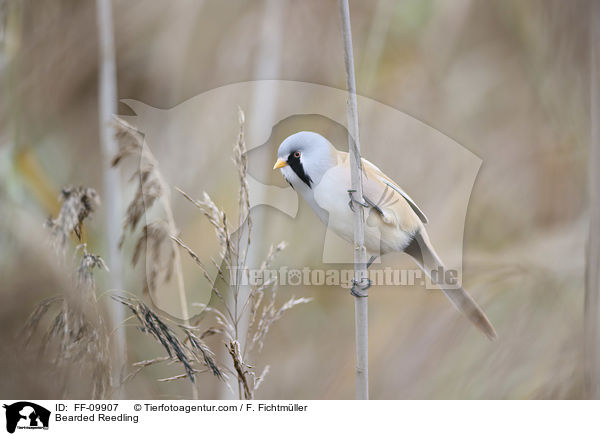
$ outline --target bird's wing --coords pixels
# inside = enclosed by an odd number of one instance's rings
[[[383,222],[389,225],[397,226],[405,232],[412,234],[412,241],[402,250],[411,256],[428,277],[432,278],[432,272],[440,269],[445,270],[443,264],[431,244],[423,223],[427,223],[427,219],[423,213],[409,196],[378,168],[367,160],[362,159],[363,171],[363,197],[369,204],[382,218]],[[497,335],[492,324],[482,310],[464,288],[457,283],[442,283],[437,284],[456,308],[461,312],[477,327],[491,339],[495,339]],[[380,226],[383,237],[386,226]],[[347,160],[343,164],[348,165]]]
[[[367,160],[363,159],[363,172],[365,177],[364,188],[363,186],[365,200],[380,213],[386,208],[394,207],[402,207],[406,202],[422,223],[427,224],[428,220],[426,216],[407,193],[404,191],[377,167]],[[404,201],[400,201],[397,194],[399,194]],[[385,221],[385,214],[382,214]]]

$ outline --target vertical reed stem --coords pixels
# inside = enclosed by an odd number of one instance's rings
[[[348,0],[339,0],[339,4],[342,27],[348,95],[347,108],[348,140],[350,157],[351,183],[354,194],[354,198],[364,203],[362,184],[362,170],[360,150],[359,131],[352,40]],[[364,290],[365,297],[355,297],[356,364],[356,398],[365,400],[369,398],[368,389],[368,298]],[[360,207],[354,207],[354,279],[356,283],[363,284],[368,280],[366,265],[367,261],[364,240],[364,209]]]
[[[588,244],[586,256],[586,283],[584,313],[585,327],[585,366],[587,395],[589,399],[600,399],[600,123],[599,119],[600,111],[600,91],[598,83],[600,79],[600,19],[600,5],[593,1],[590,5],[590,90],[590,115],[589,176],[589,204],[590,222]]]
[[[123,289],[122,268],[122,259],[118,247],[119,235],[121,227],[121,192],[118,172],[111,168],[111,161],[118,149],[111,120],[117,109],[117,93],[114,36],[111,0],[97,0],[97,22],[99,42],[99,128],[102,158],[104,198],[105,208],[105,227],[108,247],[107,254],[107,261],[110,266],[109,287],[113,289]],[[117,389],[117,396],[123,396],[121,384],[121,373],[125,366],[126,354],[126,343],[125,330],[118,327],[126,316],[126,306],[108,299],[110,316],[111,330],[115,332],[112,341],[112,386]]]

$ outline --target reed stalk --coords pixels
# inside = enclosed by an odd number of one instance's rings
[[[584,309],[585,343],[585,356],[586,394],[589,399],[600,399],[600,393],[600,125],[599,121],[600,107],[600,90],[597,82],[600,77],[600,26],[600,6],[595,2],[590,5],[591,11],[590,18],[590,116],[589,183],[589,199],[590,221],[586,259],[586,284]]]
[[[99,46],[99,94],[98,98],[99,110],[99,127],[103,175],[103,182],[105,205],[105,225],[107,246],[107,260],[112,272],[109,276],[109,287],[113,289],[123,289],[122,257],[118,246],[121,223],[121,204],[122,200],[119,173],[111,167],[111,161],[118,149],[115,137],[114,127],[111,121],[117,110],[117,87],[113,24],[111,0],[97,0],[97,22]],[[108,299],[111,329],[115,331],[112,342],[112,355],[113,377],[112,384],[119,396],[123,396],[121,380],[126,361],[127,348],[125,330],[117,328],[125,318],[126,310],[124,306]]]
[[[362,182],[362,171],[360,149],[358,117],[351,29],[348,0],[339,0],[339,6],[342,26],[345,66],[348,92],[347,109],[348,138],[351,174],[351,183],[354,199],[364,204]],[[356,373],[356,398],[365,400],[369,398],[368,389],[368,301],[367,292],[365,288],[361,297],[355,296]],[[364,208],[355,206],[354,211],[354,282],[360,285],[368,282],[366,250],[364,242]]]

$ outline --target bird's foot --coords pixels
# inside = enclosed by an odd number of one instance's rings
[[[354,203],[356,203],[362,206],[367,208],[370,207],[369,204],[361,202],[355,199],[354,198],[353,194],[356,193],[356,190],[351,189],[347,191],[349,196],[350,200],[348,204],[349,208],[354,212],[355,211],[354,207]]]
[[[371,287],[372,283],[372,281],[368,278],[366,278],[366,284],[360,284],[357,280],[353,278],[352,281],[352,286],[350,290],[350,294],[356,297],[361,298],[368,297],[368,293],[366,291]]]

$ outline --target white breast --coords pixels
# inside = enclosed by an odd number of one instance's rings
[[[313,187],[305,196],[306,200],[320,217],[325,224],[340,236],[352,244],[354,237],[354,215],[349,205],[350,176],[347,167],[336,166],[326,172],[319,184]],[[397,227],[383,222],[382,218],[374,209],[365,209],[365,244],[368,251],[372,254],[382,254],[393,251],[402,251],[410,241],[412,236]]]
[[[325,172],[319,184],[313,187],[314,201],[318,207],[326,211],[329,216],[329,225],[341,236],[352,241],[353,235],[353,214],[348,204],[349,200],[348,190],[350,189],[349,178],[349,174],[345,174],[347,169],[340,166],[335,166]]]

